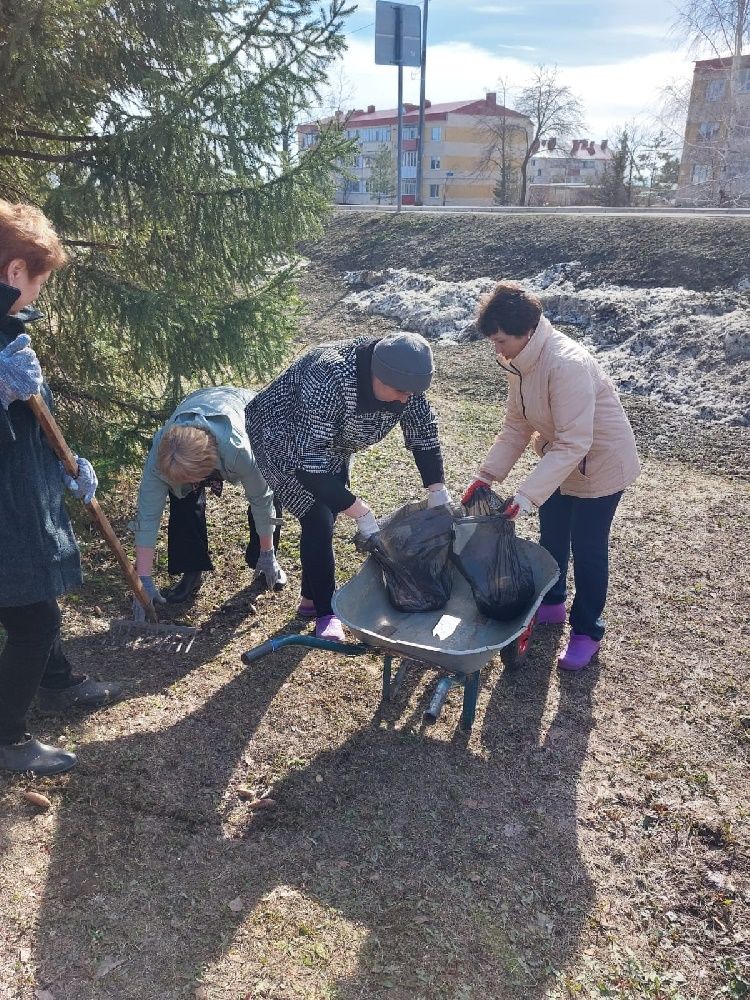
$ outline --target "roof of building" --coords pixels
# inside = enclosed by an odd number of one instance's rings
[[[435,104],[425,101],[425,121],[445,120],[449,114],[460,114],[497,117],[504,115],[510,117],[528,121],[525,115],[496,103],[496,93],[489,92],[485,98],[466,101],[458,101]],[[396,124],[398,119],[398,108],[378,109],[371,105],[367,110],[357,109],[347,113],[344,117],[347,128],[357,128]],[[403,119],[405,123],[414,124],[419,121],[419,105],[405,103]],[[309,122],[299,126],[298,132],[317,131],[318,122]]]
[[[695,61],[695,70],[704,69],[723,69],[731,67],[732,63],[732,56]],[[750,67],[750,54],[740,56],[740,64],[742,68]]]

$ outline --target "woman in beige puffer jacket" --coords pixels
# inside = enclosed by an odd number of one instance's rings
[[[493,343],[500,364],[508,378],[508,405],[503,426],[464,497],[465,503],[480,483],[503,482],[530,442],[541,460],[517,488],[509,516],[539,508],[541,544],[555,557],[561,572],[558,582],[546,596],[537,616],[538,623],[562,624],[565,620],[566,576],[572,547],[575,593],[570,613],[571,633],[568,647],[559,664],[561,668],[575,670],[585,667],[597,653],[604,631],[602,617],[608,585],[608,547],[610,526],[622,493],[639,475],[640,467],[633,433],[611,379],[591,354],[570,338],[556,330],[543,315],[540,299],[513,282],[500,282],[482,306],[478,319],[479,331]]]

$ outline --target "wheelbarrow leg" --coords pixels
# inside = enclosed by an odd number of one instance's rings
[[[464,681],[464,689],[463,704],[460,725],[461,730],[465,732],[470,732],[474,723],[479,689],[480,671],[478,669],[472,673],[465,676]]]
[[[393,656],[388,655],[384,655],[383,662],[382,695],[382,702],[388,702],[391,700],[391,677]]]
[[[393,656],[384,654],[382,698],[383,702],[390,702],[399,690],[405,678],[408,668],[408,661],[402,658],[401,662],[396,673],[395,679],[391,682]]]

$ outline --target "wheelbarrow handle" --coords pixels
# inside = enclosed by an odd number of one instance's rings
[[[95,497],[84,507],[97,525],[105,541],[115,557],[131,590],[144,609],[149,620],[156,621],[154,606],[113,529]],[[78,465],[76,457],[69,447],[60,428],[41,395],[35,393],[26,401],[38,421],[48,441],[69,475],[75,478],[78,474]]]

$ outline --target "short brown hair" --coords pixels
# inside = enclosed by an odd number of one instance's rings
[[[185,425],[173,425],[164,431],[157,450],[157,467],[166,480],[173,483],[199,483],[217,469],[219,461],[218,452],[215,439],[209,431],[197,427]]]
[[[34,278],[48,271],[56,271],[68,262],[68,256],[52,224],[38,208],[27,204],[13,203],[0,199],[0,274],[4,274],[12,260],[21,259],[25,262],[30,278]]]
[[[536,329],[543,312],[542,304],[538,297],[522,288],[521,284],[511,281],[501,281],[481,304],[477,320],[477,327],[483,336],[489,337],[501,331],[507,335],[521,337]]]

